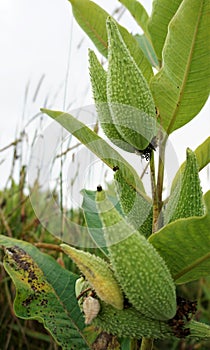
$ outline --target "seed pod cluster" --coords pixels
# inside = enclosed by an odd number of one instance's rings
[[[101,65],[92,51],[89,52],[90,74],[93,93],[99,120],[103,130],[107,137],[115,144],[119,147],[129,152],[136,152],[145,150],[156,135],[156,115],[154,102],[147,82],[139,69],[125,44],[116,24],[113,18],[107,18],[107,24],[108,46],[108,71],[106,72]]]
[[[113,121],[107,100],[106,83],[107,85],[107,74],[106,72],[98,60],[94,52],[89,49],[89,69],[91,81],[93,95],[97,111],[99,121],[104,132],[107,137],[116,145],[122,149],[126,151],[134,153],[135,151],[134,147],[128,144],[122,137],[118,131]]]
[[[146,317],[159,320],[167,320],[173,317],[176,312],[176,298],[175,285],[170,273],[164,261],[153,246],[121,216],[110,201],[106,198],[105,191],[97,192],[97,203],[100,217],[104,227],[104,235],[110,255],[110,259],[116,276],[126,296],[131,304]]]
[[[125,140],[137,150],[144,150],[156,135],[156,112],[153,98],[147,82],[135,62],[122,38],[115,22],[110,16],[107,20],[108,48],[108,60],[107,83],[107,99],[111,112],[113,120],[120,134],[123,138]]]

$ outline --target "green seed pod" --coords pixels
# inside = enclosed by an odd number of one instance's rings
[[[210,326],[206,324],[192,320],[186,326],[190,328],[190,337],[194,337],[198,339],[209,339],[210,337]]]
[[[165,225],[171,222],[181,218],[187,218],[193,216],[200,216],[204,215],[204,207],[202,197],[202,189],[200,183],[199,174],[196,156],[188,147],[185,168],[181,171],[173,188],[167,204],[166,209],[164,216],[164,221]]]
[[[106,198],[104,190],[97,193],[98,207],[100,217],[104,226],[104,235],[110,255],[110,259],[116,276],[124,292],[132,305],[145,316],[153,319],[162,320],[167,320],[173,317],[176,312],[176,298],[175,285],[170,273],[164,261],[153,246],[146,240],[146,238],[137,231],[130,225],[126,221],[113,206],[113,204]]]
[[[152,228],[153,212],[152,203],[142,195],[141,195],[131,186],[124,180],[121,170],[116,170],[114,177],[116,185],[116,189],[119,196],[120,203],[124,213],[129,223],[133,225],[135,229],[136,229],[142,234],[146,237],[149,237],[152,232]]]
[[[108,48],[108,61],[107,84],[107,99],[112,115],[113,120],[121,136],[131,145],[138,150],[145,150],[149,144],[156,135],[156,114],[155,107],[152,95],[148,85],[142,73],[137,66],[126,45],[123,40],[121,35],[114,20],[110,16],[107,20]]]
[[[76,264],[82,273],[84,274],[91,286],[95,291],[99,298],[102,300],[118,309],[123,309],[123,295],[120,287],[116,280],[112,271],[107,263],[102,259],[92,254],[76,249],[65,244],[60,244],[65,253],[69,255]]]
[[[90,75],[93,94],[94,99],[98,115],[99,120],[102,128],[106,136],[116,145],[122,149],[126,151],[134,153],[135,151],[134,147],[128,144],[123,138],[118,131],[114,124],[109,108],[107,101],[106,84],[107,86],[107,74],[106,72],[98,60],[94,52],[89,49],[89,69]]]
[[[135,338],[139,339],[143,337],[149,337],[159,339],[168,338],[173,335],[172,331],[168,324],[165,322],[147,318],[135,309],[133,307],[121,310],[117,310],[110,306],[103,303],[101,303],[101,309],[96,319],[94,319],[93,324],[95,326],[100,327],[105,331],[112,334],[121,337],[126,337]]]
[[[111,334],[121,337],[127,337],[141,339],[139,338],[145,337],[159,339],[171,338],[176,336],[174,330],[169,326],[167,322],[147,318],[135,309],[133,307],[121,310],[117,310],[107,304],[101,303],[101,308],[97,318],[94,318],[93,325],[100,327],[105,331]],[[210,338],[210,326],[203,323],[192,320],[183,325],[183,329],[189,329],[188,335],[186,337],[201,339],[206,339]]]

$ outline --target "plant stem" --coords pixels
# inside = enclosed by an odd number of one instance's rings
[[[45,249],[52,250],[60,252],[63,252],[62,248],[60,246],[53,244],[43,243],[39,242],[41,243],[37,243],[33,244],[38,248],[42,248]]]
[[[153,346],[153,339],[147,338],[142,338],[141,349],[142,350],[152,350]]]
[[[165,151],[166,144],[168,137],[166,134],[160,142],[159,151],[159,162],[158,169],[157,188],[158,204],[159,210],[159,214],[162,208],[162,195],[163,189],[164,173],[164,169]]]
[[[153,224],[152,231],[153,233],[157,231],[158,227],[159,207],[158,204],[157,185],[156,184],[155,167],[154,156],[154,152],[152,152],[150,161],[150,165],[151,183],[152,190],[153,204]]]

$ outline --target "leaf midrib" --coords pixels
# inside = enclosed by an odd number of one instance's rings
[[[185,87],[187,83],[187,79],[189,75],[190,65],[191,61],[192,63],[192,58],[194,51],[198,29],[202,12],[203,6],[203,1],[202,1],[200,9],[196,27],[195,28],[194,34],[192,42],[193,43],[191,48],[186,67],[187,67],[186,72],[185,70],[184,78],[181,85],[179,96],[179,98],[176,103],[176,107],[172,116],[171,121],[169,125],[167,130],[167,134],[170,134],[174,124],[175,123],[179,108],[180,108],[180,104],[182,100],[182,95],[183,97]]]

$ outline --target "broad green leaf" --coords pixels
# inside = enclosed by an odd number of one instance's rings
[[[154,246],[165,261],[172,274],[175,281],[178,284],[186,283],[210,275],[210,229],[209,231],[210,223],[210,190],[205,194],[204,198],[206,206],[206,215],[202,217],[192,217],[175,221],[165,226],[161,230],[150,236],[149,241]]]
[[[95,133],[84,124],[69,114],[64,112],[41,109],[42,112],[47,114],[55,120],[60,124],[81,142],[90,150],[100,158],[106,165],[112,169],[117,166],[122,172],[123,176],[129,185],[136,189],[137,193],[138,192],[149,201],[151,200],[146,196],[143,184],[139,177],[135,171],[129,163],[115,150],[104,140]]]
[[[186,161],[185,166],[183,170],[179,172],[179,178],[177,178],[176,185],[171,192],[166,208],[164,215],[164,221],[165,225],[171,222],[181,218],[185,218],[195,216],[200,216],[204,215],[204,210],[202,196],[202,190],[200,182],[197,162],[195,154],[188,148],[186,153]]]
[[[162,51],[167,34],[168,30],[168,27],[169,23],[175,14],[182,1],[183,0],[153,0],[153,7],[151,16],[148,21],[148,30],[150,34],[153,44],[155,50],[158,58],[161,64],[162,58]]]
[[[74,16],[78,23],[84,31],[88,35],[95,45],[101,54],[107,57],[108,52],[107,51],[108,46],[107,41],[106,20],[109,14],[99,6],[93,2],[89,0],[69,0],[72,6]],[[152,67],[139,46],[134,36],[129,33],[125,28],[118,24],[119,30],[128,48],[136,63],[140,69],[147,81],[153,76]]]
[[[16,295],[14,303],[14,309],[17,316],[26,319],[35,319],[44,324],[45,328],[50,332],[58,344],[62,346],[62,349],[71,350],[71,349],[86,350],[90,348],[86,341],[82,332],[85,327],[83,317],[79,309],[75,294],[74,287],[77,276],[64,269],[51,257],[40,252],[37,248],[30,244],[25,242],[0,235],[0,244],[6,248],[6,254],[4,260],[4,267],[11,277],[16,287]]]
[[[155,52],[151,44],[151,43],[145,35],[146,34],[140,35],[137,34],[135,37],[139,44],[141,48],[148,60],[151,64],[154,67],[158,69],[158,67],[159,63]]]
[[[210,82],[210,53],[209,18],[210,4],[209,0],[184,0],[169,25],[169,28],[163,50],[163,65],[160,71],[151,81],[151,88],[155,102],[160,114],[160,123],[165,130],[169,134],[187,123],[198,114],[208,98]]]
[[[144,33],[147,33],[147,24],[149,17],[147,12],[143,6],[139,1],[135,0],[119,0],[119,2],[123,4],[128,10],[134,18],[140,27],[143,29]]]
[[[210,163],[210,137],[209,137],[199,146],[198,146],[194,152],[197,160],[198,166],[198,170],[201,171],[204,167]],[[184,162],[183,162],[176,174],[173,181],[171,188],[171,192],[173,190],[176,185],[177,187],[177,183],[179,180],[180,173],[183,173],[184,170],[186,165],[186,161]]]

